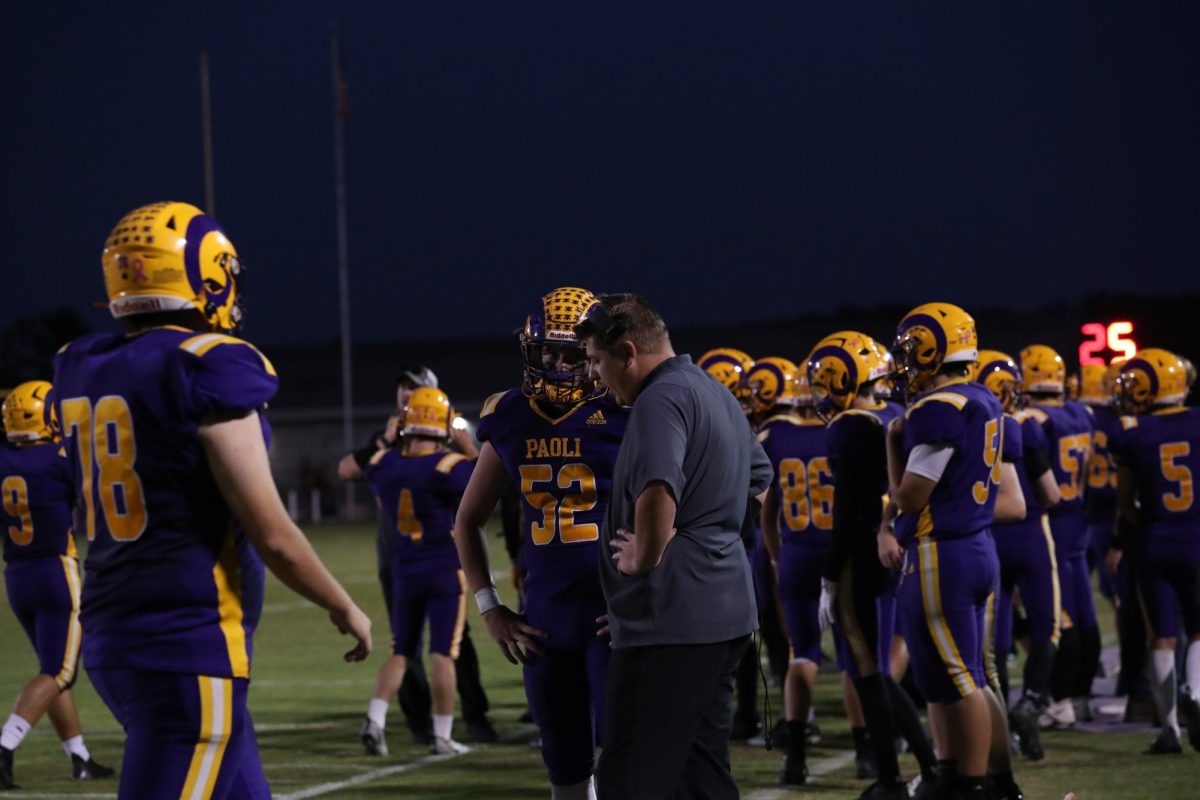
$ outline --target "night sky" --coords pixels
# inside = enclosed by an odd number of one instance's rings
[[[985,12],[976,3],[538,3],[506,2],[209,3],[190,10],[177,3],[6,3],[0,38],[4,317],[103,299],[99,254],[107,230],[131,207],[165,198],[204,203],[197,55],[210,53],[215,130],[217,215],[249,267],[247,338],[266,344],[324,341],[338,335],[331,115],[330,21],[340,21],[350,99],[347,141],[352,328],[359,341],[508,334],[538,295],[558,285],[648,292],[676,327],[784,317],[841,307],[947,299],[965,304],[1033,308],[1099,290],[1167,293],[1200,285],[1200,3],[1007,3]],[[105,312],[90,311],[90,324],[105,327]]]

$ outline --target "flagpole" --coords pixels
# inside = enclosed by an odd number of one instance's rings
[[[352,415],[353,410],[352,386],[347,229],[345,201],[345,177],[344,132],[347,103],[344,71],[337,25],[333,23],[331,27],[331,44],[333,91],[333,128],[337,246],[340,312],[342,404],[343,424],[343,449],[345,453],[354,450]],[[346,481],[345,486],[345,516],[349,519],[357,518],[354,481]]]
[[[211,110],[208,53],[200,53],[200,81],[202,108],[202,124],[205,182],[206,212],[208,216],[215,217],[215,187],[213,161],[212,123]]]

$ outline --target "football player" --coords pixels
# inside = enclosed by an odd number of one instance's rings
[[[599,528],[608,502],[613,471],[628,412],[597,384],[586,363],[585,350],[574,331],[596,299],[588,290],[564,286],[537,300],[520,335],[525,377],[521,387],[493,395],[485,401],[476,433],[483,445],[456,519],[454,536],[464,571],[488,630],[510,662],[523,664],[526,694],[541,735],[543,757],[552,785],[552,798],[593,798],[594,750],[602,737],[609,640],[596,634],[607,609],[599,582]],[[522,549],[525,613],[520,616],[501,603],[490,570],[482,529],[509,482],[521,488],[525,533]]]
[[[1079,400],[1092,415],[1094,424],[1091,455],[1087,465],[1087,478],[1084,506],[1089,568],[1094,569],[1105,558],[1116,524],[1116,469],[1108,449],[1108,443],[1121,429],[1121,417],[1113,407],[1112,387],[1105,384],[1109,368],[1102,364],[1088,364],[1081,367]],[[1114,577],[1102,568],[1099,575],[1101,593],[1111,601],[1117,602]]]
[[[1029,404],[1028,411],[1041,426],[1047,442],[1051,465],[1060,489],[1061,501],[1047,512],[1054,541],[1062,596],[1063,628],[1051,682],[1054,702],[1047,708],[1047,716],[1056,726],[1071,727],[1076,719],[1089,714],[1088,698],[1100,655],[1100,642],[1087,561],[1088,533],[1083,514],[1083,505],[1094,423],[1091,415],[1081,403],[1065,399],[1065,366],[1057,352],[1045,345],[1031,345],[1021,351],[1022,390]]]
[[[421,387],[411,392],[403,409],[403,449],[380,449],[371,459],[364,473],[392,533],[392,607],[389,614],[393,631],[393,654],[381,668],[360,737],[370,755],[387,755],[384,733],[389,697],[399,689],[409,661],[418,659],[424,621],[429,620],[433,714],[433,740],[430,746],[434,754],[462,754],[469,749],[452,739],[455,669],[466,619],[465,582],[451,533],[458,502],[469,480],[474,461],[447,449],[454,414],[446,395],[437,388]]]
[[[1050,465],[1044,433],[1034,416],[1019,410],[1021,371],[1013,358],[999,351],[981,350],[974,379],[992,391],[1004,410],[1004,460],[1014,463],[1026,510],[1023,520],[994,524],[992,528],[1000,569],[1000,590],[994,603],[994,663],[1002,701],[1007,707],[1009,691],[1007,659],[1012,646],[1013,591],[1018,588],[1029,626],[1029,650],[1024,669],[1022,697],[1010,712],[1010,719],[1018,736],[1022,754],[1036,761],[1044,757],[1037,721],[1050,701],[1050,679],[1058,642],[1061,604],[1054,545],[1045,511],[1058,503],[1061,495]]]
[[[869,336],[852,330],[831,334],[817,344],[807,359],[807,372],[817,415],[830,421],[827,434],[828,462],[834,481],[832,540],[823,569],[819,610],[822,628],[833,627],[840,666],[852,677],[874,752],[878,780],[862,794],[863,798],[908,797],[905,783],[901,780],[893,735],[893,722],[909,741],[925,779],[932,780],[935,760],[910,700],[889,675],[891,646],[895,629],[895,575],[880,563],[876,538],[883,516],[883,498],[887,488],[887,466],[884,439],[885,427],[898,411],[873,395],[873,384],[888,374],[879,346]]]
[[[821,653],[821,631],[818,616],[822,569],[828,554],[832,530],[833,478],[828,465],[825,424],[814,414],[807,376],[787,359],[773,357],[757,361],[748,378],[754,404],[766,418],[757,437],[771,461],[776,480],[765,498],[761,514],[764,546],[776,568],[778,590],[787,626],[791,655],[784,685],[784,718],[786,722],[786,754],[781,773],[782,784],[798,785],[807,782],[806,730]]]
[[[1200,472],[1200,411],[1183,406],[1187,393],[1187,366],[1173,353],[1149,347],[1122,364],[1117,383],[1127,408],[1138,415],[1136,423],[1109,441],[1118,466],[1118,502],[1122,521],[1133,530],[1124,547],[1136,551],[1139,589],[1144,602],[1152,637],[1153,693],[1163,728],[1147,754],[1180,753],[1176,700],[1175,651],[1181,631],[1186,636],[1185,685],[1179,699],[1192,747],[1200,752],[1200,596],[1197,583],[1200,560],[1200,505],[1195,502],[1193,476]]]
[[[8,602],[38,655],[39,673],[24,686],[0,734],[0,789],[16,788],[13,778],[13,753],[42,715],[47,713],[71,762],[74,779],[111,778],[113,770],[94,761],[84,743],[71,689],[77,674],[82,631],[78,620],[80,577],[72,523],[73,489],[68,462],[61,454],[51,422],[50,382],[33,381],[20,384],[3,400],[4,435],[12,447],[0,446],[0,492],[3,496],[0,520],[6,533],[3,544]]]
[[[396,377],[395,411],[389,416],[383,429],[373,432],[364,446],[344,456],[338,464],[338,477],[345,481],[362,480],[369,462],[382,451],[403,446],[404,409],[412,393],[422,387],[438,389],[438,377],[428,366],[405,364],[399,368]],[[458,691],[462,702],[462,712],[469,739],[478,742],[495,742],[497,735],[487,715],[489,701],[480,679],[479,663],[468,625],[463,629],[458,658],[453,661]],[[399,704],[415,742],[424,745],[433,745],[432,705],[429,682],[420,659],[409,659],[398,694]],[[386,608],[393,608],[392,542],[396,529],[379,508],[376,535],[377,573]],[[465,426],[451,426],[449,448],[473,460],[479,455],[474,440]]]
[[[903,515],[896,524],[905,542],[881,536],[880,555],[890,566],[901,563],[900,543],[908,549],[899,603],[903,629],[909,648],[914,679],[928,703],[931,726],[948,762],[939,776],[938,790],[955,799],[1022,798],[1011,774],[1006,716],[986,677],[984,650],[988,636],[987,619],[999,578],[995,546],[988,530],[995,520],[1018,519],[1025,511],[1012,465],[1002,462],[1003,413],[992,392],[968,379],[971,365],[978,357],[974,320],[962,308],[946,303],[931,303],[916,307],[900,321],[893,349],[897,366],[905,380],[910,406],[889,428],[887,438],[891,501]]]
[[[260,413],[278,386],[273,366],[254,346],[231,335],[243,317],[237,286],[244,270],[233,245],[215,221],[185,202],[161,202],[133,210],[110,232],[101,258],[110,311],[126,325],[126,333],[87,335],[66,345],[55,359],[55,406],[89,544],[82,598],[83,656],[92,684],[127,732],[119,793],[121,798],[172,797],[269,798],[247,705],[253,633],[260,619],[265,564],[286,586],[329,612],[333,626],[357,640],[345,660],[360,661],[371,651],[370,621],[327,570],[283,506],[271,474],[267,453],[268,426]]]

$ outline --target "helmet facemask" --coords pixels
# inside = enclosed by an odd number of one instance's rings
[[[546,343],[534,341],[522,334],[521,345],[524,368],[523,394],[556,405],[574,404],[595,397],[599,391],[598,383],[592,375],[586,358],[586,348],[581,344],[564,342]]]

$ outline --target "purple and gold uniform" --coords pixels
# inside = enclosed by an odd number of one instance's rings
[[[3,550],[8,601],[37,654],[40,673],[53,677],[60,689],[70,688],[76,677],[81,640],[81,627],[79,622],[80,576],[72,527],[73,484],[68,464],[58,445],[49,442],[15,447],[0,445],[0,489],[3,499],[0,522],[3,526]]]
[[[1136,479],[1139,518],[1134,546],[1138,554],[1136,565],[1139,586],[1154,638],[1172,638],[1180,635],[1180,625],[1188,636],[1200,635],[1200,597],[1196,578],[1200,569],[1200,504],[1196,503],[1194,477],[1200,473],[1200,410],[1186,407],[1172,407],[1137,417],[1136,424],[1120,432],[1110,445],[1117,463],[1132,470]]]
[[[1094,427],[1092,416],[1081,403],[1066,401],[1059,405],[1042,405],[1031,407],[1028,411],[1043,429],[1047,443],[1050,464],[1062,495],[1060,503],[1049,511],[1049,522],[1054,541],[1062,595],[1062,607],[1075,625],[1086,628],[1097,625],[1087,560],[1088,532],[1084,518],[1084,497],[1088,476],[1088,464]]]
[[[1026,611],[1032,640],[1059,643],[1061,599],[1054,542],[1050,530],[1049,521],[1035,491],[1032,471],[1049,464],[1048,447],[1042,427],[1029,410],[1004,416],[1003,460],[1013,462],[1026,507],[1024,520],[1010,523],[994,523],[991,528],[995,542],[1000,569],[1000,589],[995,606],[995,648],[998,653],[1008,653],[1012,645],[1012,601],[1014,589],[1019,589],[1022,604]]]
[[[888,424],[901,413],[898,406],[881,402],[874,408],[852,408],[840,413],[830,422],[827,435],[828,459],[835,486],[833,509],[833,535],[822,577],[837,584],[835,639],[839,667],[854,679],[864,678],[877,673],[888,674],[891,642],[895,632],[895,575],[879,563],[876,538],[882,519],[885,497],[888,489],[885,435]]]
[[[465,581],[451,534],[458,502],[469,480],[475,462],[457,453],[441,452],[423,455],[405,455],[395,450],[382,450],[372,458],[363,474],[379,501],[388,530],[392,532],[391,556],[392,602],[389,612],[393,635],[393,653],[418,659],[424,619],[430,622],[430,652],[457,659],[465,622]]]
[[[264,566],[233,518],[210,471],[197,430],[201,422],[239,416],[262,409],[278,387],[273,367],[251,344],[227,335],[160,326],[130,335],[88,335],[65,346],[55,361],[56,404],[66,451],[82,506],[80,523],[90,540],[82,602],[83,656],[91,681],[128,733],[120,796],[268,797],[246,704],[253,634],[261,612]]]
[[[614,466],[629,412],[607,394],[566,407],[560,416],[552,416],[547,407],[516,389],[491,396],[484,404],[475,436],[494,448],[510,481],[520,489],[525,529],[520,557],[525,571],[524,612],[529,624],[548,633],[543,641],[544,655],[529,654],[530,662],[524,669],[524,681],[531,712],[541,732],[543,757],[554,785],[568,785],[584,781],[592,772],[595,748],[603,731],[604,692],[610,650],[607,640],[596,636],[596,619],[607,612],[599,576],[599,531],[608,503]]]
[[[822,570],[829,551],[833,521],[833,477],[828,463],[827,428],[820,420],[781,415],[768,419],[763,425],[758,438],[771,462],[780,496],[779,525],[781,544],[777,567],[778,589],[784,612],[793,658],[819,663],[821,656],[821,633],[818,616]]]
[[[1117,524],[1117,471],[1109,447],[1110,441],[1116,438],[1122,429],[1122,418],[1113,408],[1101,407],[1090,407],[1095,426],[1092,439],[1092,449],[1088,464],[1086,487],[1084,499],[1084,516],[1087,533],[1089,563],[1093,566],[1103,563]],[[1101,593],[1111,599],[1116,593],[1115,578],[1102,567],[1098,570]]]
[[[901,627],[910,651],[914,676],[921,693],[931,701],[951,703],[985,686],[984,650],[989,606],[998,581],[996,550],[989,532],[993,520],[1003,441],[1003,415],[997,399],[984,386],[961,379],[942,385],[916,401],[907,409],[904,433],[904,452],[909,455],[918,445],[954,449],[925,507],[916,515],[912,541],[908,542],[905,575],[900,591]]]

